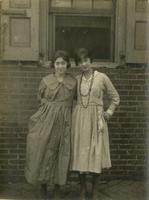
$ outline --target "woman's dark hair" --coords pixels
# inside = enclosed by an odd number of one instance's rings
[[[78,50],[77,48],[75,55],[75,59],[74,57],[76,65],[78,65],[78,64],[81,60],[85,58],[89,58],[92,63],[92,59],[93,60],[91,53],[87,50],[89,49],[83,48],[79,48]]]
[[[57,58],[61,57],[62,59],[63,57],[63,61],[64,59],[67,63],[67,68],[69,68],[71,66],[70,61],[69,55],[67,51],[61,50],[57,50],[54,54],[52,59],[51,66],[53,68],[54,68],[54,64]]]

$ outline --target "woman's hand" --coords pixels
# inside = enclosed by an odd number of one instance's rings
[[[113,116],[109,113],[107,112],[104,112],[104,116],[105,120],[108,120],[106,121],[111,120],[109,119]]]
[[[41,101],[41,105],[44,105],[47,101],[47,99],[46,98],[42,98]]]

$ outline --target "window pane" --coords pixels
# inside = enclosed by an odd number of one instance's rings
[[[60,7],[64,8],[64,7],[66,8],[81,9],[85,8],[83,9],[101,9],[112,10],[113,8],[113,0],[51,0],[50,2],[50,6],[52,7],[56,7],[60,8]]]
[[[54,7],[71,7],[71,0],[52,0],[51,2],[51,6]]]
[[[106,60],[110,60],[111,56],[111,18],[109,17],[98,17],[76,16],[57,16],[56,19],[56,29],[55,46],[56,50],[60,49],[64,49],[68,51],[73,58],[74,54],[74,51],[76,48],[85,47],[89,49],[93,54],[93,57],[96,59]]]

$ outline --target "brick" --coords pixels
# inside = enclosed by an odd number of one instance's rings
[[[4,170],[2,169],[9,170],[17,170],[18,167],[15,165],[10,165],[6,164],[8,165],[4,164],[6,165],[1,165],[1,169]]]
[[[112,162],[112,166],[117,166],[115,165],[119,166],[127,164],[129,162],[126,160],[113,160]],[[134,164],[135,164],[135,163],[134,162]]]
[[[0,165],[4,164],[7,165],[8,165],[8,158],[7,160],[0,158]]]
[[[8,152],[8,148],[7,150],[3,149],[1,150],[0,148],[0,155],[3,154],[9,153]]]
[[[106,73],[112,81],[120,94],[121,102],[119,107],[113,117],[109,122],[109,130],[110,140],[111,156],[113,168],[110,170],[105,170],[102,176],[106,178],[127,178],[135,178],[134,176],[143,177],[145,169],[147,157],[147,136],[149,128],[147,125],[148,120],[147,116],[148,104],[148,90],[147,85],[148,77],[148,73],[145,66],[137,65],[135,64],[116,69],[100,68],[100,71]],[[39,83],[42,77],[49,73],[47,69],[43,68],[38,68],[32,65],[26,66],[25,65],[21,68],[14,64],[10,65],[6,65],[0,66],[0,97],[1,101],[0,108],[0,163],[1,169],[0,180],[6,181],[12,178],[17,179],[24,178],[23,172],[24,168],[26,148],[26,136],[28,132],[28,122],[31,115],[38,109],[37,92]],[[69,69],[69,71],[74,75],[81,73],[77,68]]]
[[[136,159],[137,156],[132,154],[133,155],[120,155],[120,159],[125,159],[129,160],[132,159]]]

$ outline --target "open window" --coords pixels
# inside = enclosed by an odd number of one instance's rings
[[[114,50],[113,45],[114,35],[112,31],[113,26],[111,16],[102,17],[98,16],[88,16],[80,15],[82,16],[66,15],[56,15],[55,18],[55,42],[53,39],[55,50],[62,49],[67,50],[72,58],[74,55],[74,50],[80,47],[84,47],[90,49],[94,58],[97,60],[104,61],[113,61],[113,56]]]
[[[44,62],[50,60],[54,51],[58,49],[64,49],[70,52],[71,57],[73,57],[75,49],[79,47],[87,47],[92,51],[95,63],[98,62],[98,65],[113,66],[128,63],[144,63],[148,61],[147,44],[147,30],[149,26],[147,26],[147,14],[148,16],[147,0],[0,0],[0,57],[2,60],[19,61],[36,61],[43,60]]]
[[[70,54],[71,57],[73,57],[76,49],[81,47],[85,47],[89,49],[93,56],[96,61],[105,62],[114,62],[115,48],[114,44],[115,36],[115,8],[114,4],[112,0],[92,1],[94,0],[78,1],[76,0],[72,1],[64,0],[62,1],[52,0],[50,6],[49,4],[50,9],[49,16],[50,20],[49,29],[49,36],[50,39],[49,44],[49,56],[51,56],[55,50],[62,49],[67,50]]]

